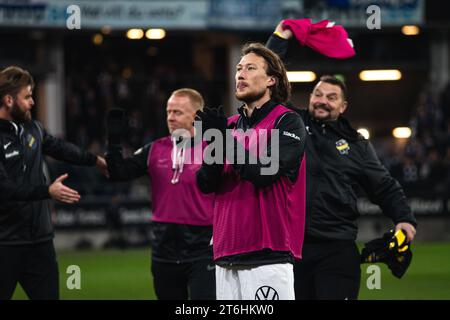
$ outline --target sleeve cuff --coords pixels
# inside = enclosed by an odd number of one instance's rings
[[[272,33],[274,34],[274,35],[282,39],[287,40],[289,40],[283,36],[280,32],[276,31]]]
[[[97,156],[89,152],[87,154],[87,164],[90,166],[95,166],[97,162]]]
[[[36,197],[39,199],[47,199],[51,198],[49,192],[49,186],[45,185],[40,186],[36,187]]]
[[[417,227],[417,219],[416,221],[415,217],[402,217],[398,219],[396,219],[393,221],[395,225],[399,224],[400,223],[409,223],[415,227],[416,229]]]

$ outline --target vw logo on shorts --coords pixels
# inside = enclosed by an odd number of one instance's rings
[[[263,286],[257,289],[255,296],[255,300],[279,300],[279,296],[276,290],[273,288],[269,286]]]

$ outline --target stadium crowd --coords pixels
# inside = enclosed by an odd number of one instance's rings
[[[401,184],[404,187],[407,194],[418,195],[425,192],[437,195],[444,195],[450,187],[450,174],[449,174],[450,162],[450,84],[438,95],[433,94],[427,89],[420,93],[418,99],[417,104],[410,120],[410,127],[412,130],[412,134],[401,149],[399,154],[393,147],[382,156],[382,161],[391,173]]]

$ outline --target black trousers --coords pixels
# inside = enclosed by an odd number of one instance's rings
[[[296,300],[354,300],[358,298],[360,283],[360,255],[356,244],[352,241],[320,241],[318,242],[305,242],[303,247],[302,260],[294,264],[294,275]]]
[[[181,264],[161,262],[152,260],[152,272],[155,292],[159,300],[216,300],[215,271],[215,266],[211,259],[205,259],[192,262],[180,263]]]
[[[48,241],[40,243],[28,245],[6,246],[0,245],[0,300],[10,300],[19,282],[25,292],[31,300],[55,300],[59,299],[59,273],[53,241]]]

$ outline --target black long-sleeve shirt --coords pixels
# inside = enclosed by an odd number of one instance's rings
[[[147,160],[149,152],[151,148],[151,144],[147,144],[141,148],[136,151],[133,156],[128,158],[124,159],[122,153],[122,147],[119,145],[108,145],[108,150],[107,154],[106,159],[108,165],[108,169],[111,181],[127,181],[132,180],[138,178],[147,174]]]
[[[29,244],[48,240],[53,237],[53,229],[48,205],[45,200],[50,198],[48,182],[44,175],[43,168],[44,154],[59,160],[78,165],[94,166],[97,158],[92,154],[83,150],[72,144],[51,136],[36,120],[19,126],[13,122],[0,119],[0,244],[5,245]]]
[[[246,159],[250,157],[249,153],[239,142],[233,141],[234,154],[233,165],[236,171],[242,179],[250,181],[257,187],[264,187],[274,183],[282,176],[286,176],[293,181],[297,178],[300,160],[303,154],[305,142],[305,128],[301,119],[294,111],[283,115],[276,121],[275,129],[279,129],[279,152],[276,154],[271,154],[271,140],[267,145],[267,157],[279,163],[279,169],[274,175],[261,175],[261,169],[270,167],[270,163],[265,164],[259,159],[253,164],[246,161],[243,164],[235,158],[239,154],[245,154]],[[204,164],[197,174],[197,182],[201,190],[205,193],[215,192],[220,184],[221,180],[221,166]],[[238,110],[240,115],[235,126],[236,129],[241,129],[245,131],[253,127],[268,115],[278,104],[271,99],[260,108],[253,111],[251,117],[247,117],[243,107]]]

